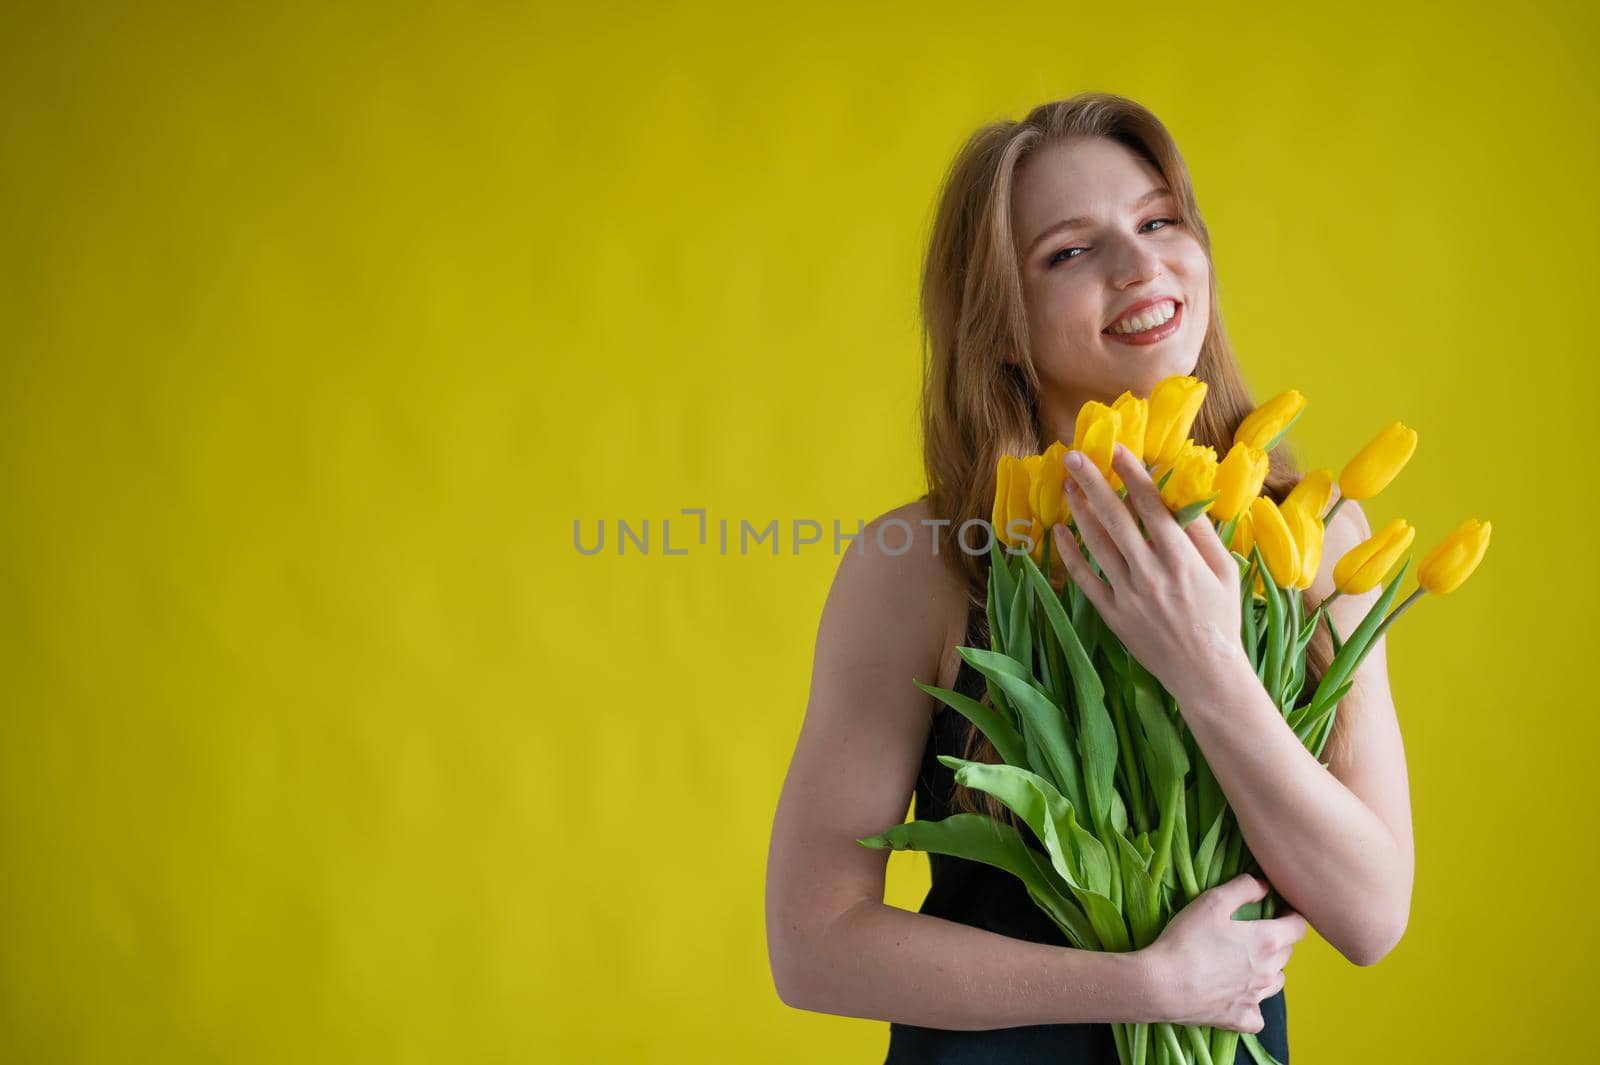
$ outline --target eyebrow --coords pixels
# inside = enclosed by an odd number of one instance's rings
[[[1037,235],[1028,246],[1028,254],[1031,255],[1038,245],[1051,236],[1064,231],[1089,225],[1093,220],[1087,217],[1080,216],[1058,221]],[[1131,209],[1136,210],[1159,197],[1173,195],[1169,187],[1158,186],[1147,191],[1132,203]]]

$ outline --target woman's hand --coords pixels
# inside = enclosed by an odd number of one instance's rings
[[[1128,491],[1125,501],[1080,452],[1067,451],[1065,488],[1074,523],[1105,578],[1095,575],[1066,526],[1055,526],[1055,542],[1068,574],[1130,653],[1174,695],[1199,683],[1209,683],[1242,665],[1248,670],[1240,635],[1241,607],[1238,565],[1206,516],[1179,527],[1145,468],[1122,444],[1115,445],[1112,462]]]
[[[1292,911],[1272,919],[1236,921],[1231,916],[1240,906],[1264,897],[1268,884],[1248,874],[1243,874],[1198,895],[1166,925],[1158,939],[1140,952],[1150,964],[1151,977],[1165,999],[1160,1008],[1170,1023],[1212,1026],[1258,1034],[1265,1025],[1259,1003],[1282,989],[1286,980],[1283,971],[1295,945],[1307,931],[1306,919]]]

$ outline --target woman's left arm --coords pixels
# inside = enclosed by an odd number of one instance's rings
[[[1368,652],[1335,716],[1324,768],[1295,736],[1250,666],[1239,640],[1239,570],[1207,519],[1180,529],[1167,511],[1142,465],[1118,447],[1115,464],[1130,492],[1120,501],[1097,471],[1069,463],[1068,498],[1089,549],[1106,573],[1098,580],[1069,540],[1057,539],[1067,570],[1130,650],[1171,692],[1238,820],[1245,842],[1277,892],[1344,956],[1358,965],[1371,965],[1396,945],[1408,921],[1414,860],[1405,758],[1389,686],[1382,639]],[[1365,516],[1354,500],[1345,503],[1326,530],[1321,564],[1307,597],[1319,603],[1332,591],[1331,569],[1343,553],[1370,535]],[[1328,606],[1341,635],[1352,632],[1380,593],[1375,589],[1360,596],[1341,595]],[[1132,521],[1137,514],[1150,536],[1147,540]],[[1324,625],[1315,639],[1329,641]]]
[[[1291,731],[1248,663],[1235,663],[1211,676],[1199,675],[1190,690],[1175,694],[1188,725],[1234,811],[1246,844],[1277,891],[1338,951],[1357,965],[1370,965],[1385,956],[1401,938],[1408,920],[1414,873],[1413,836],[1405,755],[1388,678],[1384,638],[1379,639],[1354,675],[1354,684],[1340,702],[1325,754],[1326,770]],[[1313,606],[1332,592],[1331,568],[1342,554],[1372,534],[1357,501],[1349,500],[1341,508],[1326,531],[1320,571],[1307,596]],[[1342,636],[1352,633],[1381,593],[1375,588],[1360,596],[1340,595],[1327,609]],[[1320,626],[1315,640],[1330,642],[1326,627]]]

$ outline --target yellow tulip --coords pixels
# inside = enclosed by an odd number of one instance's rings
[[[1238,517],[1230,545],[1230,550],[1248,559],[1254,543],[1253,535],[1250,525],[1250,516],[1249,511],[1245,509]]]
[[[1419,583],[1427,592],[1437,595],[1447,594],[1457,588],[1474,571],[1484,555],[1490,539],[1492,523],[1468,519],[1442,540],[1424,559],[1418,571]]]
[[[1218,465],[1214,488],[1219,494],[1207,511],[1220,522],[1229,521],[1249,507],[1252,500],[1258,497],[1269,468],[1268,453],[1249,444],[1235,443]]]
[[[1189,437],[1190,430],[1203,404],[1207,389],[1206,383],[1192,376],[1176,375],[1164,379],[1155,386],[1148,401],[1147,422],[1143,460],[1162,467],[1168,467]]]
[[[1301,562],[1298,546],[1281,511],[1271,498],[1257,495],[1249,506],[1251,533],[1274,582],[1280,588],[1292,588],[1300,576]]]
[[[997,459],[994,495],[991,518],[991,528],[996,539],[1003,540],[1010,496],[1009,486],[1014,464],[1018,462],[1015,456],[1003,453]]]
[[[1334,584],[1342,594],[1357,595],[1367,592],[1385,577],[1402,554],[1410,547],[1416,532],[1404,519],[1395,518],[1371,537],[1344,554],[1335,565],[1333,573]]]
[[[1234,434],[1234,444],[1244,443],[1256,448],[1265,449],[1280,436],[1302,411],[1306,402],[1305,398],[1298,390],[1288,389],[1258,407],[1243,419]]]
[[[1067,473],[1063,460],[1068,448],[1057,440],[1047,448],[1031,479],[1030,498],[1033,513],[1037,516],[1047,532],[1056,522],[1064,523],[1070,520],[1070,510],[1064,498],[1064,483]]]
[[[1396,421],[1386,426],[1344,466],[1339,478],[1339,488],[1343,498],[1362,500],[1374,496],[1390,483],[1411,457],[1417,444],[1417,432]]]
[[[1325,529],[1322,520],[1300,505],[1291,505],[1287,499],[1279,509],[1296,544],[1300,560],[1300,571],[1292,587],[1302,590],[1309,588],[1316,578],[1320,564]]]
[[[1214,448],[1188,442],[1174,461],[1170,474],[1161,485],[1160,495],[1170,510],[1175,511],[1213,495],[1213,483],[1218,469]]]
[[[1000,457],[997,469],[997,487],[992,519],[995,538],[1006,548],[1021,547],[1023,535],[1032,535],[1037,543],[1041,526],[1032,513],[1030,498],[1031,490],[1031,471],[1026,460],[1007,454]]]
[[[1286,496],[1282,505],[1284,509],[1295,507],[1301,507],[1310,515],[1321,520],[1331,495],[1332,487],[1332,475],[1330,469],[1320,468],[1307,472]]]
[[[1248,509],[1240,513],[1229,549],[1248,560],[1254,545],[1254,539],[1250,524],[1250,513]],[[1253,580],[1253,594],[1264,598],[1264,584],[1258,569]]]
[[[1084,402],[1078,413],[1076,422],[1073,449],[1082,452],[1099,470],[1114,488],[1120,486],[1120,478],[1116,478],[1111,466],[1111,460],[1120,425],[1120,415],[1113,408],[1094,400]]]
[[[1025,457],[1022,461],[1022,472],[1017,475],[1021,490],[1020,509],[1010,514],[1010,520],[1020,523],[1020,519],[1026,519],[1028,523],[1027,535],[1031,544],[1029,551],[1035,562],[1042,562],[1045,527],[1032,507],[1033,485],[1040,477],[1040,470],[1044,467],[1045,455],[1039,454]],[[1022,542],[1019,536],[1018,545]]]
[[[1119,417],[1117,441],[1129,450],[1136,459],[1143,461],[1148,420],[1148,403],[1146,399],[1133,395],[1130,391],[1124,391],[1111,405]]]

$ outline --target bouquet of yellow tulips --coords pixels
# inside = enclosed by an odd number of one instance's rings
[[[915,682],[981,730],[1002,757],[1000,765],[940,755],[961,785],[990,794],[1012,812],[1033,836],[984,815],[961,813],[936,822],[911,821],[858,841],[865,846],[920,850],[984,862],[1014,874],[1070,942],[1083,949],[1130,951],[1150,945],[1177,912],[1204,891],[1255,867],[1229,806],[1170,694],[1119,641],[1071,579],[1059,593],[1046,577],[1053,525],[1075,526],[1063,493],[1065,445],[1058,441],[1041,455],[999,459],[987,604],[991,647],[958,649],[985,680],[987,701]],[[1413,454],[1418,436],[1398,421],[1381,430],[1339,473],[1340,500],[1328,509],[1334,478],[1325,468],[1308,473],[1280,504],[1262,493],[1270,451],[1301,413],[1305,398],[1292,389],[1261,405],[1242,422],[1225,457],[1189,438],[1207,386],[1192,376],[1165,378],[1146,399],[1125,393],[1110,405],[1090,401],[1079,412],[1072,447],[1093,462],[1115,490],[1127,492],[1110,461],[1118,442],[1144,462],[1176,521],[1212,520],[1240,567],[1241,640],[1250,663],[1289,726],[1319,761],[1353,674],[1384,631],[1423,594],[1447,595],[1470,575],[1486,551],[1491,525],[1469,519],[1441,541],[1417,568],[1418,588],[1396,608],[1394,602],[1411,564],[1408,557],[1354,632],[1341,636],[1326,611],[1335,596],[1364,594],[1382,582],[1411,545],[1416,530],[1397,518],[1341,557],[1333,568],[1334,593],[1308,613],[1301,595],[1319,570],[1325,524],[1346,499],[1368,499],[1388,485]],[[1274,1061],[1253,1035],[1227,1029],[1166,1024],[1113,1024],[1122,1065],[1232,1065],[1240,1038],[1258,1062]],[[1317,684],[1307,688],[1307,649],[1319,623],[1328,626],[1335,654]],[[1272,895],[1239,911],[1244,919],[1273,916]]]

